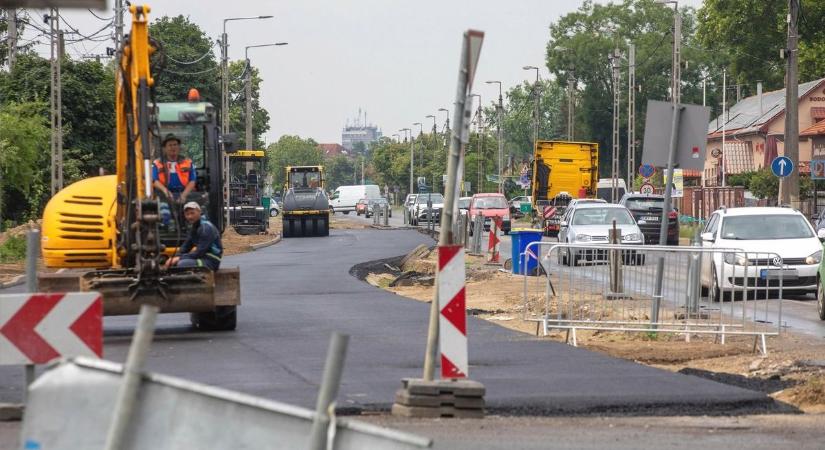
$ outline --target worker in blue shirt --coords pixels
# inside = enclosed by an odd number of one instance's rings
[[[220,233],[212,223],[202,217],[200,205],[196,202],[189,202],[184,205],[184,216],[191,226],[187,239],[178,250],[180,255],[169,259],[166,263],[167,269],[173,265],[179,267],[206,267],[214,271],[219,269],[223,250]]]

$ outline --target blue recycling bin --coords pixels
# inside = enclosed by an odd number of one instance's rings
[[[511,241],[512,274],[522,274],[523,272],[529,275],[535,274],[538,266],[538,260],[529,256],[525,256],[525,272],[522,268],[522,254],[530,243],[541,241],[543,233],[542,230],[530,229],[514,229],[510,231]],[[538,253],[538,249],[536,245],[532,248],[535,253]]]

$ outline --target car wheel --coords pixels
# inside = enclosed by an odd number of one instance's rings
[[[820,320],[825,320],[825,289],[822,282],[818,277],[817,290],[817,295],[816,293],[817,300],[817,307]]]
[[[723,301],[722,297],[722,293],[720,288],[717,274],[715,268],[712,271],[712,276],[710,289],[712,289],[712,302],[718,302]]]
[[[279,211],[277,209],[273,208],[271,209],[270,210],[270,217],[277,217],[279,213]]]

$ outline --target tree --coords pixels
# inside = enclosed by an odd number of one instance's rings
[[[15,222],[33,218],[30,212],[37,210],[29,203],[38,201],[37,191],[45,189],[40,173],[44,163],[49,156],[41,150],[48,147],[49,131],[46,121],[42,114],[45,105],[38,103],[14,103],[4,105],[0,112],[0,225],[4,224],[4,219],[10,219]],[[13,205],[9,211],[5,211],[3,205]],[[19,204],[21,200],[27,203],[26,208]]]
[[[588,0],[578,10],[564,16],[550,26],[550,40],[547,45],[547,66],[561,85],[565,84],[569,74],[577,80],[576,139],[597,142],[600,146],[600,172],[603,177],[609,174],[611,165],[613,93],[611,61],[607,58],[616,47],[625,54],[630,42],[636,45],[636,76],[638,84],[636,99],[638,118],[644,118],[644,108],[648,99],[662,100],[668,98],[671,68],[670,44],[672,37],[673,10],[649,0],[625,0],[620,3],[596,4]],[[683,19],[683,36],[682,59],[691,63],[682,72],[682,103],[701,103],[703,76],[707,73],[716,73],[713,53],[699,48],[694,39],[695,17],[691,8],[680,9]],[[621,177],[626,167],[626,131],[627,91],[626,80],[627,62],[623,59],[620,66],[623,73],[622,83],[619,87],[622,101],[620,107]],[[644,122],[637,119],[636,136],[644,136]],[[712,82],[708,104],[716,104]]]
[[[210,40],[204,31],[187,17],[180,15],[175,17],[163,16],[149,26],[149,36],[160,44],[160,51],[152,56],[153,65],[162,69],[156,76],[155,94],[157,102],[167,102],[186,101],[190,88],[197,88],[203,101],[210,102],[220,108],[220,99],[219,66],[214,55],[213,49],[216,43]]]
[[[264,144],[261,138],[269,129],[269,115],[267,110],[261,107],[260,100],[260,90],[262,82],[257,68],[252,67],[251,87],[252,91],[252,114],[253,120],[252,129],[256,142],[248,147],[245,142],[246,112],[245,85],[246,65],[245,61],[232,61],[229,66],[230,82],[230,130],[235,130],[238,134],[238,142],[241,148],[263,148]]]
[[[743,84],[753,89],[757,81],[763,81],[768,89],[780,89],[784,87],[784,63],[779,57],[779,49],[786,48],[788,3],[784,1],[740,0],[705,0],[698,12],[697,38],[701,45],[718,53],[727,63],[731,77],[731,83]],[[820,0],[801,0],[801,20],[799,24],[799,79],[805,81],[817,79],[825,75],[825,28],[821,27],[825,20],[825,3]]]
[[[353,182],[353,177],[355,170],[355,161],[350,157],[340,154],[326,159],[324,163],[326,175],[326,181],[327,189],[331,191],[342,185],[351,185]]]
[[[778,194],[779,184],[779,178],[773,175],[770,169],[762,168],[764,169],[754,172],[751,176],[748,188],[755,197],[762,199],[768,199],[773,202],[775,201]]]
[[[290,166],[313,165],[322,165],[323,161],[323,153],[317,142],[310,138],[304,139],[298,136],[290,135],[281,136],[276,143],[270,144],[266,151],[269,164],[269,172],[272,176],[272,184],[276,190],[285,183],[285,167]]]

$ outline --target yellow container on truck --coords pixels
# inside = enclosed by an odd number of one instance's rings
[[[565,192],[574,198],[584,197],[589,198],[595,196],[598,179],[598,143],[555,141],[537,141],[533,157],[532,196],[534,204],[554,199],[559,193]]]

